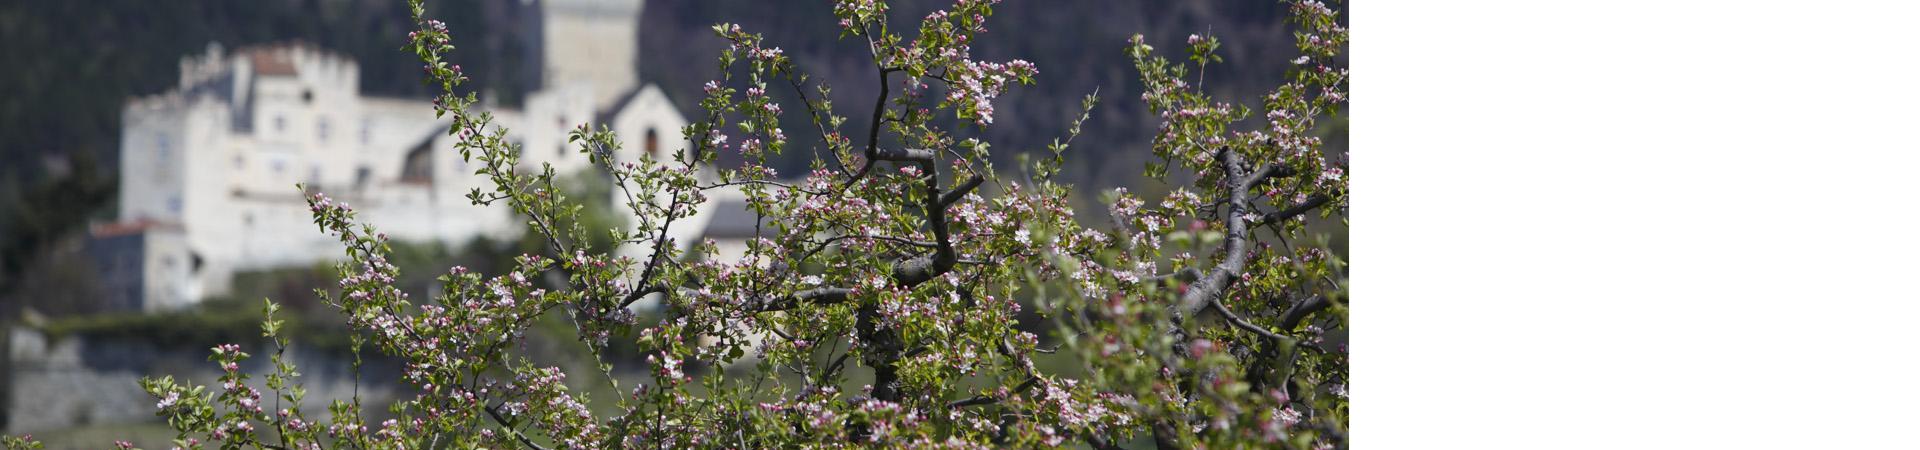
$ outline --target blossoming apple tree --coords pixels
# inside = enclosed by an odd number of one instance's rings
[[[619,229],[587,229],[578,202],[555,189],[554,170],[523,171],[517,147],[461,87],[468,78],[444,58],[455,49],[450,31],[410,0],[418,26],[409,43],[442,93],[434,103],[458,140],[457,149],[493,186],[468,193],[474,203],[514,209],[547,244],[547,253],[523,255],[508,273],[480,274],[454,266],[431,298],[413,298],[395,286],[387,238],[347,206],[318,193],[307,198],[316,224],[339,239],[347,254],[337,291],[326,296],[373,347],[404,362],[408,396],[389,407],[393,419],[370,424],[358,399],[336,402],[325,413],[302,411],[297,370],[279,357],[286,344],[268,303],[271,370],[258,385],[238,369],[250,350],[227,344],[213,350],[226,375],[214,387],[162,378],[143,383],[186,448],[736,448],[872,446],[973,448],[1091,446],[1345,448],[1347,423],[1347,351],[1321,335],[1346,328],[1345,264],[1306,239],[1307,218],[1343,224],[1348,202],[1343,157],[1328,158],[1312,130],[1345,102],[1348,73],[1338,57],[1349,35],[1334,10],[1314,0],[1288,0],[1301,57],[1258,106],[1222,102],[1198,87],[1206,65],[1223,63],[1214,37],[1192,35],[1181,58],[1164,57],[1137,35],[1125,48],[1146,86],[1139,98],[1161,118],[1147,174],[1179,186],[1160,199],[1115,192],[1106,210],[1087,215],[1067,205],[1072,187],[1055,180],[1079,124],[1011,169],[993,167],[995,146],[977,136],[995,122],[996,96],[1034,81],[1034,63],[975,59],[969,44],[986,36],[996,0],[962,0],[922,18],[915,29],[894,29],[884,0],[841,0],[832,5],[841,37],[867,46],[879,88],[865,130],[846,130],[825,85],[811,81],[782,50],[736,24],[713,28],[732,45],[719,58],[721,76],[705,85],[704,118],[684,129],[695,151],[632,161],[614,160],[617,136],[583,125],[569,139],[614,180],[634,223]],[[719,260],[710,242],[679,249],[665,232],[720,188],[742,189],[765,231],[736,262]],[[571,375],[516,352],[533,320],[552,313],[568,318],[599,372]],[[812,152],[812,170],[791,182],[766,165],[767,156],[792,151]],[[823,139],[793,143],[779,126],[784,114],[806,114]],[[593,233],[658,250],[635,260],[589,244]],[[746,162],[708,177],[695,176],[722,152],[737,152]],[[643,376],[621,376],[607,354],[642,355]],[[1018,327],[1023,307],[1045,318],[1048,340]],[[665,306],[658,318],[629,312],[650,295]],[[620,395],[588,399],[584,384],[599,384]],[[768,93],[790,89],[801,105],[781,105]],[[712,370],[742,362],[750,371]]]

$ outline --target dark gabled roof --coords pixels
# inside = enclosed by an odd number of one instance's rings
[[[704,233],[705,238],[748,238],[756,236],[756,219],[758,219],[759,231],[758,236],[766,237],[774,234],[774,217],[758,218],[743,200],[728,199],[716,201],[715,209]]]
[[[606,110],[596,112],[594,122],[595,126],[603,124],[611,126],[612,122],[616,116],[630,106],[630,104],[638,98],[645,86],[639,86],[631,89],[619,97],[621,98]]]

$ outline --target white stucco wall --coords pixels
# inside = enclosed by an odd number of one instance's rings
[[[360,218],[397,240],[441,242],[457,246],[479,236],[513,240],[524,228],[524,220],[505,208],[473,206],[465,195],[475,187],[490,193],[493,184],[454,149],[454,138],[446,134],[449,119],[435,117],[430,100],[365,97],[359,94],[358,64],[335,53],[301,45],[259,47],[229,51],[212,43],[204,54],[182,58],[181,82],[176,91],[128,102],[122,136],[121,220],[151,220],[177,225],[178,232],[150,241],[146,295],[164,310],[228,292],[233,271],[303,266],[345,257],[339,243],[314,226],[296,182],[354,206]],[[549,163],[563,176],[591,169],[589,160],[565,139],[573,127],[605,118],[627,144],[617,156],[622,161],[638,161],[648,129],[653,131],[663,152],[686,149],[680,130],[687,123],[657,86],[635,91],[639,0],[545,0],[542,27],[547,87],[529,94],[523,110],[491,109],[496,126],[510,128],[509,139],[522,145],[521,170],[534,171]],[[670,232],[684,249],[706,227],[705,214],[677,222]],[[411,152],[425,145],[426,153],[414,163],[424,176],[407,176]],[[648,256],[651,249],[628,248],[622,254]],[[180,273],[197,256],[199,269]],[[606,199],[625,212],[620,196]]]

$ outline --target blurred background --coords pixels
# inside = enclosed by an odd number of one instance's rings
[[[448,167],[427,152],[447,144],[413,129],[434,130],[417,59],[401,48],[412,28],[403,0],[18,0],[0,4],[0,144],[0,317],[9,358],[0,367],[0,431],[35,434],[56,448],[100,448],[105,435],[156,445],[170,438],[134,381],[143,375],[207,376],[206,349],[220,342],[257,342],[261,297],[289,305],[299,361],[313,398],[392,392],[392,364],[370,356],[356,367],[345,329],[312,292],[333,284],[325,237],[304,221],[304,205],[277,217],[302,180],[342,189],[372,204],[443,201]],[[452,59],[465,67],[485,101],[524,129],[563,129],[594,119],[635,126],[621,133],[630,148],[657,151],[656,129],[677,138],[676,118],[698,118],[702,83],[720,76],[716,58],[724,44],[709,28],[717,22],[737,23],[785,50],[814,81],[828,84],[848,130],[863,130],[876,85],[864,44],[839,39],[829,2],[717,0],[466,0],[429,2],[430,15],[448,23],[459,47]],[[1174,59],[1192,32],[1218,36],[1226,63],[1207,67],[1205,88],[1220,99],[1253,105],[1280,81],[1296,51],[1279,2],[1234,0],[1019,0],[1002,3],[974,52],[983,60],[1027,59],[1039,66],[1038,86],[1013,88],[997,102],[996,126],[984,133],[1004,171],[1020,152],[1043,151],[1079,115],[1081,98],[1098,90],[1101,100],[1067,157],[1063,180],[1077,186],[1075,204],[1092,209],[1113,186],[1150,196],[1167,191],[1167,184],[1142,177],[1157,119],[1140,103],[1138,75],[1121,50],[1135,32]],[[449,232],[456,224],[421,230],[397,248],[406,288],[423,297],[432,288],[432,275],[456,264],[491,273],[539,243],[484,224]],[[818,135],[789,89],[773,93],[788,108],[786,129],[797,147],[774,162],[783,174],[804,174]],[[229,225],[272,235],[311,235],[245,245],[315,247],[313,251],[237,255],[193,231]],[[192,159],[211,141],[223,152],[274,151],[320,160],[351,153],[352,159],[287,168],[279,157],[219,153],[212,163]],[[532,340],[558,360],[583,358],[563,322]],[[891,1],[896,28],[906,29],[948,1]],[[172,169],[211,163],[252,190],[195,187],[207,177]],[[1323,121],[1330,155],[1345,155],[1345,116]],[[153,196],[171,186],[186,192],[217,190],[220,202]],[[709,229],[688,230],[691,237],[734,238],[718,218]],[[1344,254],[1344,227],[1328,227],[1329,237]],[[588,180],[574,187],[587,194],[603,188]],[[602,209],[596,220],[620,220]]]

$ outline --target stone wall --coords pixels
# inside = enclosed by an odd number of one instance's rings
[[[0,417],[0,429],[11,435],[83,425],[157,422],[155,399],[146,394],[137,383],[144,376],[171,376],[198,384],[217,385],[218,368],[207,360],[210,348],[162,348],[151,342],[136,339],[77,336],[50,336],[35,329],[20,327],[8,331],[5,376],[4,415]],[[302,408],[310,415],[324,416],[331,400],[352,398],[356,385],[351,355],[329,353],[294,346],[287,351],[301,375],[297,380],[308,390]],[[398,364],[376,357],[377,352],[369,348],[362,350],[367,357],[357,388],[365,403],[383,404],[395,396]],[[248,382],[267,396],[263,374],[271,369],[268,342],[240,343],[253,357],[241,366],[243,371],[256,375]]]

